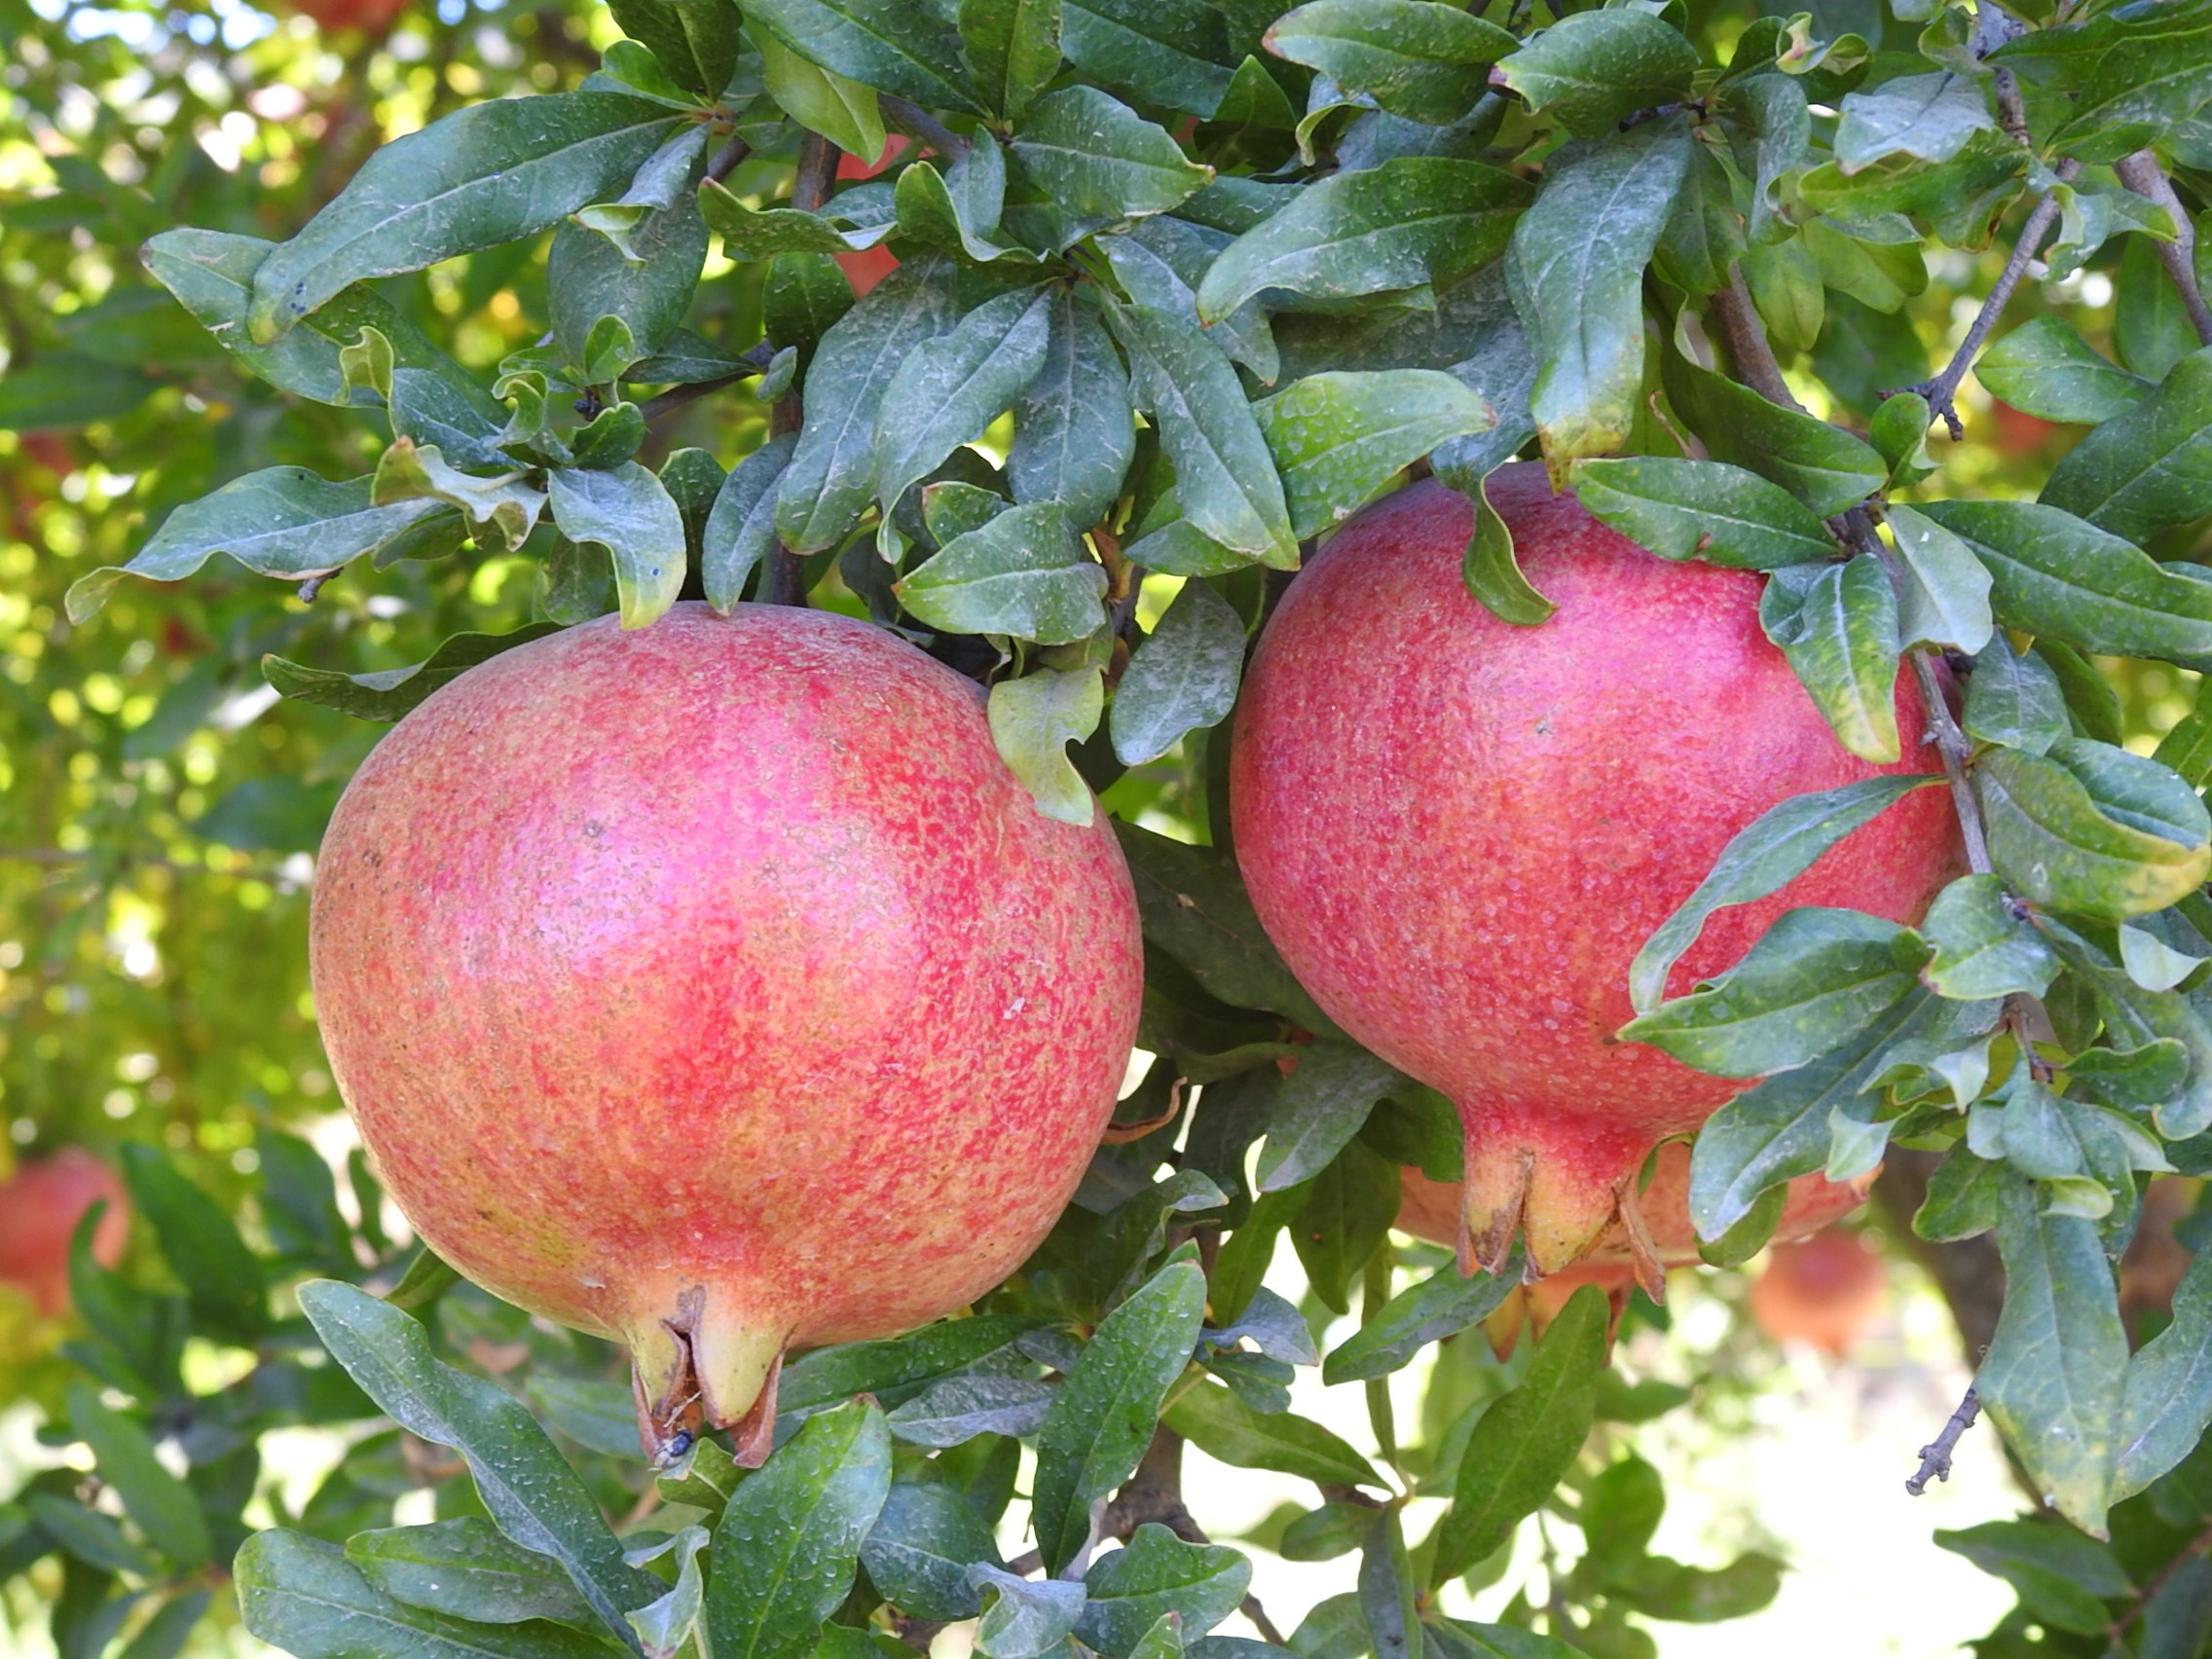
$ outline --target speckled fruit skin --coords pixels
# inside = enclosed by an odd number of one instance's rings
[[[1879,769],[1843,751],[1757,620],[1757,574],[1657,559],[1550,491],[1539,465],[1502,468],[1489,486],[1529,578],[1560,608],[1537,628],[1504,624],[1466,592],[1459,572],[1472,516],[1466,499],[1431,480],[1405,489],[1349,523],[1296,581],[1269,624],[1244,683],[1231,773],[1236,856],[1265,929],[1322,1008],[1364,1045],[1457,1102],[1467,1133],[1467,1225],[1478,1261],[1500,1262],[1519,1229],[1540,1272],[1572,1262],[1615,1217],[1620,1192],[1659,1141],[1693,1130],[1741,1087],[1613,1036],[1632,1015],[1625,979],[1632,955],[1700,881],[1731,836],[1780,800],[1889,771],[1936,770],[1908,680],[1897,694],[1906,759]],[[1718,912],[1669,981],[1672,995],[1736,961],[1785,907],[1840,904],[1910,921],[1963,863],[1949,801],[1934,789],[1917,792],[1852,835],[1777,897]]]
[[[322,846],[310,951],[318,1014],[338,1084],[394,1198],[427,1242],[460,1271],[527,1309],[632,1344],[646,1432],[681,1445],[687,1384],[718,1424],[753,1410],[785,1348],[898,1334],[959,1308],[1009,1274],[1041,1240],[1071,1196],[1110,1116],[1139,1018],[1142,945],[1129,874],[1102,813],[1085,830],[1044,818],[994,752],[977,687],[888,633],[828,612],[748,607],[726,619],[687,603],[645,630],[623,633],[609,616],[503,653],[435,693],[380,743],[342,798]]]
[[[92,1152],[81,1147],[66,1147],[48,1157],[25,1160],[0,1187],[0,1281],[24,1291],[44,1315],[58,1315],[69,1308],[68,1261],[73,1235],[84,1214],[95,1202],[105,1198],[109,1206],[92,1232],[92,1254],[101,1266],[113,1268],[120,1262],[129,1238],[129,1211],[125,1188],[116,1173]]]

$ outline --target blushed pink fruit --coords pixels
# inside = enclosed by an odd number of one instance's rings
[[[764,1456],[785,1349],[899,1333],[956,1309],[998,1282],[1039,1243],[1073,1192],[1109,1118],[1139,1017],[1141,945],[1130,877],[1102,815],[1085,830],[1044,818],[992,748],[978,688],[889,633],[827,612],[746,607],[727,620],[685,604],[647,629],[621,633],[609,617],[505,652],[438,691],[379,745],[342,798],[325,839],[314,894],[311,956],[319,1016],[338,1083],[395,1198],[428,1244],[462,1272],[527,1309],[631,1345],[647,1452],[680,1450],[702,1415]]]
[[[125,1188],[116,1173],[92,1152],[72,1145],[46,1157],[26,1159],[0,1187],[0,1280],[25,1291],[43,1315],[58,1315],[71,1306],[68,1273],[70,1248],[77,1226],[93,1203],[104,1199],[108,1206],[93,1231],[91,1247],[93,1260],[110,1269],[121,1261],[129,1236],[129,1212]]]
[[[1407,488],[1349,524],[1295,582],[1269,625],[1245,682],[1231,775],[1236,854],[1263,925],[1317,1002],[1358,1041],[1456,1101],[1467,1133],[1466,1239],[1476,1261],[1494,1267],[1521,1231],[1539,1272],[1572,1262],[1616,1219],[1633,1177],[1658,1142],[1692,1130],[1740,1088],[1614,1035],[1632,1015],[1625,977],[1634,952],[1695,887],[1732,835],[1782,799],[1889,771],[1935,770],[1909,680],[1897,692],[1906,759],[1880,769],[1845,753],[1757,621],[1757,574],[1659,559],[1600,524],[1531,464],[1505,468],[1489,487],[1529,578],[1560,608],[1542,626],[1506,625],[1467,593],[1460,574],[1472,515],[1466,499],[1433,481]],[[1961,866],[1956,827],[1941,791],[1919,791],[1861,829],[1773,899],[1719,911],[1669,981],[1675,993],[1733,963],[1785,907],[1840,904],[1908,921]]]

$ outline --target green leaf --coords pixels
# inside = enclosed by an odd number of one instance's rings
[[[1430,0],[1313,0],[1279,17],[1267,31],[1264,45],[1274,55],[1321,71],[1346,95],[1370,97],[1378,107],[1410,121],[1447,127],[1466,114],[1487,90],[1487,68],[1517,50],[1518,42],[1505,30],[1455,7]]]
[[[2089,651],[2171,660],[2212,657],[2212,586],[2167,572],[2136,546],[2053,505],[2004,500],[1925,502],[1918,510],[1966,541],[1993,577],[1993,606],[2000,622]]]
[[[611,469],[555,468],[547,473],[550,507],[556,524],[571,541],[606,546],[613,565],[621,628],[634,630],[659,618],[679,597],[686,571],[687,546],[681,512],[657,476],[633,461]]]
[[[1520,1383],[1483,1413],[1460,1461],[1453,1504],[1438,1529],[1430,1583],[1432,1591],[1494,1552],[1549,1495],[1573,1463],[1594,1424],[1599,1378],[1605,1372],[1610,1310],[1604,1293],[1592,1285],[1577,1289],[1537,1345],[1534,1360]]]
[[[691,1524],[681,1529],[676,1534],[626,1552],[632,1566],[642,1566],[666,1554],[677,1562],[677,1577],[673,1586],[649,1604],[627,1614],[630,1626],[645,1651],[646,1659],[675,1659],[690,1650],[701,1626],[706,1582],[698,1558],[711,1541],[706,1527]]]
[[[1985,1409],[2040,1492],[2079,1528],[2102,1537],[2111,1498],[2128,1348],[2118,1311],[2117,1287],[2094,1222],[2071,1216],[2038,1214],[2034,1189],[2018,1179],[2007,1184],[1997,1235],[2006,1272],[2007,1293],[1998,1327],[1974,1382]]]
[[[754,208],[717,180],[708,179],[697,193],[704,222],[722,240],[724,255],[733,261],[760,260],[780,255],[816,254],[839,255],[881,240],[881,228],[852,236],[835,228],[824,214],[786,206]]]
[[[901,95],[928,108],[945,108],[977,115],[986,113],[973,94],[952,22],[939,10],[896,0],[750,0],[743,12],[749,23],[770,31],[785,47],[824,68],[865,86]]]
[[[533,1403],[555,1431],[590,1451],[626,1458],[635,1454],[638,1444],[634,1397],[630,1385],[542,1373],[532,1378],[526,1387]],[[421,1298],[402,1298],[408,1287],[405,1280],[385,1299],[408,1311],[420,1313],[424,1305]],[[695,1456],[686,1465],[694,1474],[706,1466],[706,1458]],[[441,1292],[460,1277],[447,1268]],[[425,1252],[422,1260],[435,1263],[436,1258]]]
[[[2113,1620],[2104,1603],[2129,1597],[2134,1587],[2108,1548],[2066,1528],[2024,1519],[1986,1523],[1966,1530],[1935,1531],[1934,1541],[2008,1583],[2018,1593],[2021,1612],[2055,1629],[2102,1638]]]
[[[1944,71],[1890,79],[1872,90],[1851,93],[1843,99],[1832,150],[1843,172],[1851,175],[1887,157],[1901,154],[1935,164],[1951,160],[1977,132],[1997,129],[1981,89],[1972,77]]]
[[[1085,1604],[1088,1596],[1082,1582],[1048,1579],[1037,1583],[979,1562],[969,1568],[969,1577],[978,1590],[994,1592],[977,1632],[977,1650],[987,1659],[1035,1659],[1061,1650]]]
[[[360,719],[386,722],[397,720],[452,680],[498,654],[556,631],[553,625],[538,622],[506,634],[462,633],[447,637],[425,661],[402,668],[353,675],[301,664],[272,653],[262,658],[262,670],[270,684],[288,698],[338,710]]]
[[[578,92],[493,99],[462,109],[375,151],[341,192],[293,238],[271,251],[255,269],[247,319],[251,340],[265,346],[356,281],[426,268],[441,261],[533,236],[627,181],[672,134],[677,117],[658,104],[611,92]]]
[[[425,1525],[363,1531],[347,1540],[346,1558],[376,1591],[414,1607],[493,1624],[511,1625],[537,1618],[589,1630],[597,1617],[554,1559],[512,1542],[484,1519],[464,1517]]]
[[[1255,1177],[1259,1193],[1286,1190],[1318,1175],[1353,1140],[1378,1099],[1410,1084],[1395,1068],[1361,1049],[1345,1043],[1317,1042],[1300,1051],[1299,1062],[1278,1089]]]
[[[853,289],[831,254],[786,254],[768,260],[761,290],[762,318],[768,340],[783,349],[810,350],[856,303]],[[633,372],[639,380],[650,380],[646,365],[638,365]]]
[[[1991,395],[2019,410],[2048,421],[2093,425],[2114,419],[2138,406],[2153,389],[2152,383],[2118,367],[2092,349],[2071,325],[2047,313],[2006,334],[1975,364],[1975,374]]]
[[[1106,572],[1087,553],[1056,503],[1044,502],[1009,508],[979,528],[957,536],[893,587],[907,610],[925,624],[950,632],[1010,635],[1051,645],[1083,640],[1102,626]]]
[[[1069,60],[1088,77],[1122,91],[1137,101],[1204,117],[1213,117],[1226,96],[1231,77],[1226,65],[1231,59],[1220,11],[1203,0],[1064,0],[1061,45]]]
[[[812,1651],[822,1623],[846,1600],[866,1539],[891,1491],[892,1447],[882,1411],[864,1399],[819,1412],[755,1474],[738,1486],[714,1532],[704,1628],[709,1650],[722,1659],[793,1659]]]
[[[132,1143],[121,1148],[125,1178],[134,1206],[154,1229],[166,1260],[188,1293],[195,1322],[213,1334],[251,1347],[268,1326],[266,1276],[261,1264],[245,1245],[231,1216],[165,1156],[149,1145]]]
[[[1245,646],[1244,621],[1231,605],[1204,581],[1187,581],[1131,658],[1116,690],[1109,726],[1115,753],[1126,765],[1139,765],[1161,757],[1191,731],[1217,726],[1235,707]]]
[[[2185,356],[2136,406],[2099,424],[2058,463],[2044,490],[2042,499],[2125,540],[2141,542],[2162,531],[2212,513],[2212,348]]]
[[[1017,121],[1057,73],[1061,56],[1059,41],[1062,10],[1060,0],[959,0],[958,30],[963,57],[985,104],[1007,121]]]
[[[977,438],[1038,374],[1046,361],[1051,295],[1050,290],[1015,291],[993,298],[964,316],[952,331],[915,347],[903,360],[883,395],[874,436],[875,495],[887,515],[909,486],[934,472],[957,448]]]
[[[952,301],[943,262],[928,259],[904,263],[845,313],[822,338],[806,375],[802,402],[806,422],[778,488],[776,527],[786,545],[802,555],[836,545],[852,530],[870,497],[874,468],[874,435],[885,389],[909,351],[952,324]]]
[[[1403,1368],[1422,1347],[1469,1328],[1493,1312],[1521,1283],[1517,1258],[1495,1274],[1463,1275],[1450,1264],[1390,1301],[1353,1335],[1326,1355],[1322,1378],[1327,1384],[1382,1378]]]
[[[633,344],[620,372],[661,349],[682,321],[696,290],[710,240],[698,192],[684,187],[670,205],[645,211],[625,234],[623,245],[570,219],[555,230],[545,279],[554,335],[571,365],[585,366],[592,331],[608,315],[620,319]],[[696,177],[704,159],[694,156],[685,179]]]
[[[1448,282],[1488,262],[1505,247],[1516,218],[1532,197],[1530,185],[1511,174],[1468,160],[1413,155],[1386,160],[1374,167],[1338,173],[1304,187],[1288,203],[1242,235],[1220,254],[1198,288],[1198,315],[1210,324],[1271,289],[1328,300]]]
[[[1197,321],[1196,289],[1218,255],[1234,240],[1233,235],[1172,215],[1153,215],[1100,240],[1117,281],[1132,302]],[[1254,299],[1212,325],[1209,336],[1232,360],[1246,366],[1261,382],[1272,385],[1280,376],[1280,362],[1270,320]]]
[[[1204,1380],[1183,1392],[1163,1416],[1162,1421],[1209,1456],[1236,1467],[1272,1470],[1328,1485],[1382,1487],[1382,1483],[1364,1456],[1329,1429],[1289,1412],[1263,1414],[1252,1409],[1226,1386]]]
[[[1990,601],[1992,577],[1971,549],[1953,534],[1903,503],[1891,503],[1885,510],[1906,579],[1899,603],[1899,638],[1906,647],[1922,645],[1952,646],[1971,653],[1980,652],[1990,644],[1995,626]]]
[[[1116,1656],[1131,1654],[1160,1619],[1174,1614],[1185,1639],[1198,1639],[1238,1609],[1253,1576],[1250,1561],[1234,1549],[1184,1541],[1165,1526],[1151,1522],[1140,1526],[1124,1547],[1097,1558],[1084,1575],[1088,1600],[1074,1634],[1095,1651]]]
[[[1383,1242],[1401,1208],[1402,1185],[1399,1167],[1359,1139],[1353,1138],[1303,1188],[1305,1198],[1290,1229],[1292,1240],[1316,1299],[1340,1314],[1349,1310],[1350,1287]]]
[[[653,1593],[622,1560],[620,1548],[582,1480],[565,1463],[528,1409],[497,1386],[445,1365],[434,1357],[425,1332],[413,1318],[350,1285],[315,1279],[298,1291],[301,1307],[330,1352],[377,1405],[404,1428],[425,1440],[461,1451],[491,1518],[516,1543],[557,1560],[604,1623],[627,1637],[626,1612],[651,1599]]]
[[[1012,140],[1013,153],[1029,178],[1061,209],[1079,219],[1135,217],[1168,210],[1212,179],[1212,168],[1192,163],[1169,133],[1099,89],[1079,84],[1040,97]]]
[[[1287,496],[1293,534],[1302,539],[1314,536],[1344,521],[1404,468],[1451,438],[1494,427],[1498,418],[1489,402],[1451,375],[1439,371],[1409,369],[1373,372],[1330,372],[1309,376],[1255,406],[1260,425]]]
[[[896,1606],[916,1617],[947,1621],[975,1617],[981,1609],[981,1598],[969,1579],[969,1566],[977,1562],[1003,1567],[992,1534],[972,1503],[957,1488],[935,1481],[895,1483],[860,1554],[870,1580]]]
[[[1032,1523],[1048,1571],[1058,1573],[1087,1541],[1090,1505],[1113,1491],[1133,1472],[1152,1437],[1161,1401],[1190,1362],[1204,1313],[1205,1275],[1193,1260],[1173,1259],[1105,1317],[1067,1374],[1039,1436]]]
[[[2212,870],[2212,825],[2194,793],[2156,762],[2084,740],[2067,739],[2044,757],[2009,749],[1995,749],[1977,759],[1975,771],[1992,859],[2011,889],[2030,902],[2114,922],[2165,907],[2201,885]]]
[[[939,1449],[962,1445],[981,1435],[992,1434],[1021,1437],[1037,1432],[1053,1392],[1051,1386],[1028,1378],[977,1374],[944,1379],[890,1413],[888,1419],[894,1437],[910,1444]]]
[[[255,573],[296,581],[331,573],[357,556],[385,547],[439,508],[434,500],[373,505],[371,480],[364,477],[334,484],[302,467],[281,466],[250,473],[172,511],[159,530],[126,565],[95,570],[71,584],[65,603],[70,621],[81,624],[94,614],[126,573],[163,582],[182,579],[198,571],[214,554],[225,553]]]
[[[1838,549],[1818,517],[1781,487],[1747,469],[1714,461],[1641,456],[1613,459],[1587,459],[1575,461],[1571,480],[1578,499],[1595,517],[1662,558],[1680,561],[1693,558],[1729,569],[1771,570],[1834,559]]]
[[[611,1649],[602,1640],[539,1621],[512,1626],[481,1623],[404,1604],[373,1588],[338,1546],[279,1528],[249,1536],[233,1565],[242,1621],[251,1635],[301,1659],[605,1659]]]
[[[1771,576],[1760,603],[1760,622],[1768,638],[1780,647],[1845,750],[1875,764],[1895,764],[1902,755],[1894,700],[1900,649],[1898,595],[1879,560],[1862,556],[1838,564],[1793,567]]]
[[[211,1604],[212,1592],[203,1589],[179,1594],[163,1604],[119,1652],[118,1659],[177,1659]]]
[[[1042,1320],[998,1313],[935,1324],[899,1339],[839,1345],[803,1354],[787,1363],[779,1386],[779,1408],[783,1413],[807,1412],[867,1392],[888,1409],[919,1396],[935,1383],[1007,1352],[1018,1339],[1040,1327]]]
[[[212,1553],[207,1522],[197,1493],[158,1459],[152,1439],[137,1421],[105,1406],[90,1382],[74,1381],[67,1391],[70,1430],[92,1449],[99,1478],[120,1498],[129,1517],[150,1544],[181,1573],[206,1567]]]
[[[1007,248],[990,240],[1003,212],[1006,182],[1005,153],[986,133],[940,175],[934,165],[923,161],[909,166],[899,175],[894,198],[900,233],[980,263],[1032,258],[1023,250]]]
[[[798,439],[793,434],[774,436],[729,471],[719,488],[701,535],[701,573],[704,596],[716,612],[727,615],[740,601],[753,571],[776,546],[775,514],[779,485]]]
[[[1472,527],[1461,567],[1462,581],[1468,592],[1503,621],[1520,626],[1535,626],[1547,620],[1558,608],[1532,586],[1518,565],[1512,532],[1487,498],[1488,475],[1463,467],[1456,457],[1438,456],[1435,468],[1438,479],[1469,499],[1472,507]]]
[[[372,483],[372,498],[379,507],[425,500],[459,507],[468,521],[471,535],[494,550],[511,550],[520,546],[535,527],[547,495],[529,482],[530,473],[517,469],[490,478],[472,475],[447,462],[439,449],[401,436],[382,456]]]
[[[1375,1519],[1362,1552],[1358,1577],[1358,1596],[1368,1634],[1377,1659],[1418,1659],[1422,1650],[1419,1620],[1421,1598],[1406,1543],[1402,1512],[1389,1508]]]
[[[874,89],[819,66],[781,42],[768,28],[754,31],[754,43],[760,55],[764,87],[774,103],[799,125],[827,138],[843,152],[872,162],[882,154],[886,138],[879,97]]]
[[[1669,350],[1663,354],[1663,377],[1669,401],[1706,445],[1714,459],[1745,467],[1778,483],[1823,519],[1843,512],[1887,484],[1888,464],[1868,444],[1826,423],[1775,403]],[[1945,527],[1959,532],[1959,526],[1942,518]]]
[[[1095,731],[1105,705],[1101,671],[1092,667],[1070,671],[1044,670],[1018,679],[999,682],[991,687],[988,709],[989,725],[997,751],[1046,817],[1081,826],[1091,824],[1095,803],[1089,788],[1065,753],[1066,744],[1084,742]]]
[[[1623,1604],[1648,1617],[1683,1622],[1710,1623],[1746,1617],[1769,1605],[1778,1594],[1786,1566],[1776,1558],[1759,1552],[1746,1552],[1722,1569],[1701,1569],[1660,1557],[1648,1557],[1608,1593]]]
[[[1746,252],[1744,223],[1736,208],[1730,178],[1713,144],[1701,140],[1692,144],[1688,169],[1655,252],[1654,267],[1663,278],[1693,295],[1712,294],[1729,286],[1729,270]]]
[[[1677,29],[1653,15],[1628,9],[1568,15],[1497,65],[1505,85],[1525,99],[1532,111],[1548,115],[1578,136],[1596,138],[1635,112],[1688,100],[1698,64],[1697,53]]]
[[[2057,974],[2060,964],[2055,954],[2027,922],[2010,909],[2000,879],[1995,874],[1973,874],[1954,880],[1933,901],[1919,930],[1936,951],[1925,971],[1927,982],[1947,999],[1971,1001],[2020,993],[2041,997]]]
[[[1085,528],[1102,521],[1113,507],[1135,451],[1135,428],[1126,374],[1102,322],[1077,297],[1073,288],[1053,288],[1049,295],[1049,338],[1043,365],[1014,404],[1014,439],[1007,461],[1007,476],[1017,503],[1059,501],[1072,524]]]
[[[1131,353],[1135,399],[1152,413],[1163,448],[1174,465],[1183,515],[1212,539],[1278,569],[1297,569],[1298,549],[1283,487],[1256,416],[1231,364],[1197,326],[1168,313],[1133,305],[1113,313],[1114,325]]]
[[[2206,52],[2207,19],[2193,7],[2158,8],[2132,14],[2122,11],[2066,26],[2037,30],[1993,54],[1995,62],[2076,94],[2060,107],[2068,116],[2046,140],[2053,154],[2075,154],[2091,163],[2109,163],[2166,135],[2170,127],[2194,115],[2212,92],[2212,59]]]
[[[1641,280],[1686,172],[1691,143],[1685,119],[1672,115],[1601,141],[1566,145],[1546,162],[1541,193],[1512,232],[1509,258],[1517,297],[1541,364],[1530,401],[1547,461],[1557,475],[1568,461],[1626,447],[1639,411],[1646,354]],[[1604,30],[1646,24],[1687,49],[1672,28],[1641,13],[1607,12],[1572,16],[1539,38],[1539,45],[1582,23]],[[1576,41],[1597,37],[1576,29]],[[1622,39],[1643,31],[1629,27]]]
[[[2212,1256],[2194,1262],[2172,1298],[2173,1321],[2128,1360],[2118,1438],[2119,1448],[2111,1496],[2115,1503],[2146,1489],[2194,1450],[2212,1419]]]
[[[1961,726],[1974,740],[2042,755],[2073,733],[2059,679],[2034,648],[2016,654],[2009,639],[1996,642],[1981,655],[1971,678]]]

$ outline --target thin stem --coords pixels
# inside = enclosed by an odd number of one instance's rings
[[[640,413],[648,424],[701,398],[744,380],[754,378],[765,371],[775,354],[769,344],[762,341],[743,354],[747,367],[722,376],[671,388],[645,401],[640,408]]]
[[[952,130],[912,101],[895,94],[883,93],[879,96],[882,113],[891,125],[922,141],[927,146],[949,160],[956,160],[968,154],[973,146],[971,140]]]
[[[1947,1482],[1951,1468],[1951,1455],[1961,1437],[1974,1422],[1981,1409],[1981,1403],[1975,1388],[1970,1385],[1960,1403],[1935,1441],[1920,1450],[1921,1462],[1918,1471],[1904,1483],[1907,1493],[1915,1496],[1922,1495],[1931,1479]]]
[[[1785,382],[1739,266],[1732,264],[1729,271],[1730,286],[1713,295],[1707,313],[1716,327],[1731,363],[1743,381],[1773,403],[1802,413],[1806,412]]]
[[[704,176],[719,183],[724,181],[753,152],[748,140],[733,134],[711,160]]]
[[[827,139],[816,133],[808,132],[802,141],[791,203],[798,209],[810,212],[818,210],[830,197],[841,152]]]
[[[2153,241],[2155,251],[2180,294],[2201,344],[2212,345],[2212,307],[2208,307],[2195,276],[2194,255],[2195,235],[2191,220],[2152,149],[2143,149],[2115,163],[2116,173],[2130,191],[2167,209],[2178,234],[2172,242]]]
[[[1994,76],[1995,92],[2000,126],[2007,135],[2024,147],[2031,143],[2022,95],[2016,76],[2010,68],[1999,67]]]

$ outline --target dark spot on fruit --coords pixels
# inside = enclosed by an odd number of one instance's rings
[[[602,821],[595,819],[585,821],[584,831],[587,836],[596,839],[605,834],[605,826]]]

